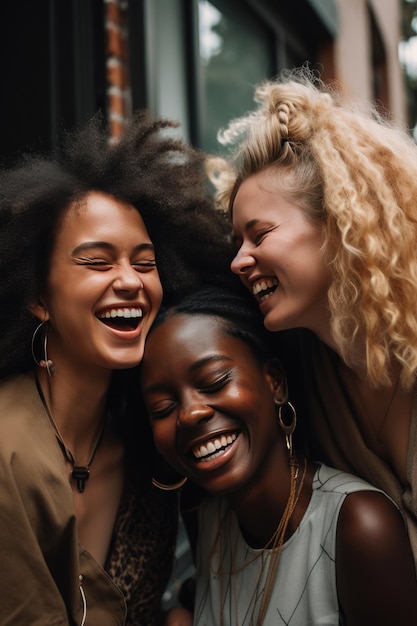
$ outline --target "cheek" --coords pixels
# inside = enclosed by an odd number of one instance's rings
[[[156,448],[161,455],[165,457],[169,457],[175,448],[175,430],[169,422],[164,420],[151,421],[151,427]]]
[[[148,284],[144,283],[145,290],[148,294],[149,299],[152,301],[153,305],[158,310],[162,301],[163,293],[162,286],[158,274],[155,274],[149,282]]]
[[[182,462],[177,453],[176,448],[176,423],[173,419],[172,423],[166,424],[164,419],[156,424],[151,423],[154,439],[155,446],[158,453],[167,463],[170,466],[179,473],[183,473],[187,470],[183,466]]]
[[[284,263],[284,269],[290,274],[297,277],[304,285],[307,290],[322,288],[330,284],[330,276],[328,267],[319,248],[315,245],[307,242],[305,246],[300,246],[296,255],[290,253]],[[296,245],[293,250],[297,250]]]

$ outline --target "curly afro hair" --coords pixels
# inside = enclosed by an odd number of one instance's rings
[[[169,120],[155,119],[146,111],[139,111],[132,118],[122,137],[115,142],[111,141],[103,119],[97,114],[86,126],[67,135],[61,148],[49,156],[27,155],[17,165],[0,173],[0,346],[0,375],[29,370],[33,365],[31,350],[31,336],[37,321],[30,312],[30,306],[43,290],[48,273],[50,257],[56,233],[63,216],[73,203],[80,200],[92,191],[103,192],[135,207],[142,217],[155,247],[158,268],[164,291],[164,302],[169,303],[202,284],[226,284],[233,279],[228,267],[232,256],[228,220],[216,210],[207,186],[203,153],[182,141],[174,131],[178,124]]]

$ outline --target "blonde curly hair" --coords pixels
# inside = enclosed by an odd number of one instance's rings
[[[390,365],[395,361],[401,366],[401,382],[407,389],[414,383],[417,367],[417,147],[405,129],[396,127],[370,103],[343,100],[334,87],[324,85],[309,69],[301,68],[259,85],[255,92],[256,110],[232,122],[219,135],[219,142],[233,145],[230,161],[216,157],[209,161],[209,175],[217,190],[217,198],[223,209],[231,211],[236,193],[243,181],[256,172],[268,169],[280,174],[280,185],[286,180],[285,193],[305,210],[307,216],[324,230],[324,249],[332,279],[328,294],[331,317],[331,330],[337,349],[346,363],[352,366],[354,339],[360,337],[365,343],[367,376],[373,386],[390,385]]]

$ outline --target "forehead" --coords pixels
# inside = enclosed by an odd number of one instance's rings
[[[152,345],[157,343],[162,345],[162,349],[166,346],[192,344],[199,347],[212,343],[214,337],[225,336],[225,323],[217,318],[207,315],[181,313],[168,318],[155,328],[150,335],[148,343]]]
[[[250,176],[242,182],[235,196],[231,216],[233,226],[239,225],[247,228],[251,226],[250,221],[255,221],[265,212],[274,212],[279,208],[285,207],[290,201],[290,199],[285,182],[285,175],[274,175],[272,171],[267,170],[258,172]]]
[[[72,221],[81,219],[84,221],[96,222],[105,225],[110,221],[113,225],[115,219],[119,218],[120,215],[128,217],[144,226],[143,220],[140,214],[135,207],[112,196],[101,192],[89,192],[84,196],[70,203],[63,215],[64,221]]]
[[[183,358],[199,358],[206,354],[220,352],[227,354],[233,354],[248,350],[245,343],[227,332],[228,322],[221,318],[210,315],[196,314],[178,314],[166,320],[154,329],[148,338],[145,353],[145,362],[155,355],[157,357],[169,353],[178,361]]]
[[[252,174],[242,181],[236,191],[234,201],[238,203],[241,196],[245,193],[276,193],[289,194],[294,185],[294,173],[283,168],[281,169],[271,167],[259,171]]]
[[[71,203],[66,210],[58,227],[55,239],[55,245],[62,243],[69,243],[70,240],[87,239],[99,241],[110,241],[114,238],[121,237],[129,238],[133,236],[141,240],[150,242],[150,238],[144,222],[139,212],[134,207],[106,194],[97,192],[92,192],[78,200]]]
[[[259,363],[253,351],[245,341],[227,332],[227,321],[213,316],[194,314],[178,314],[162,323],[154,329],[148,337],[145,346],[144,357],[142,361],[140,379],[146,393],[151,385],[182,385],[208,368],[231,367],[241,376],[246,376],[253,381],[258,377],[260,369]]]

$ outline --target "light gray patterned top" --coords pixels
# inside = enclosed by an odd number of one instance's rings
[[[320,464],[315,475],[311,500],[298,529],[283,546],[274,588],[263,624],[267,626],[338,626],[343,624],[343,617],[340,613],[337,595],[335,566],[336,532],[338,516],[346,495],[355,491],[378,490],[367,483],[351,475]],[[221,625],[220,612],[220,603],[223,596],[223,626],[248,626],[255,624],[262,598],[262,592],[268,564],[272,550],[256,550],[249,547],[242,536],[237,520],[224,498],[211,498],[204,503],[200,512],[200,529],[197,562],[197,589],[194,619],[194,626],[217,626]],[[239,570],[232,576],[232,559],[234,571]],[[224,575],[216,575],[220,568]]]

